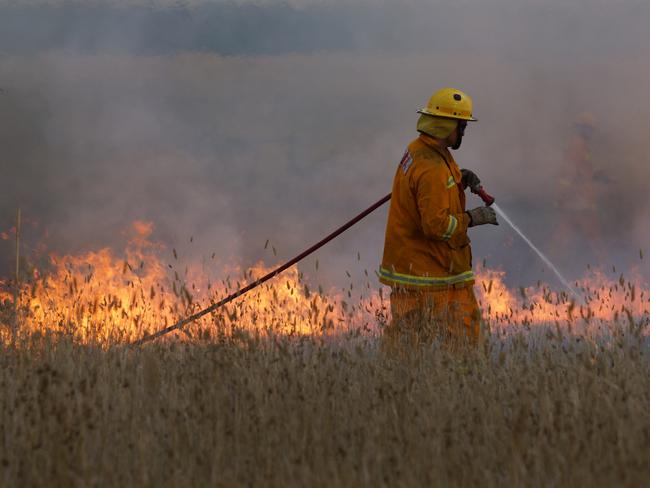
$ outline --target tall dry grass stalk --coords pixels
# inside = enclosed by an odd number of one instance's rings
[[[650,478],[650,350],[644,337],[621,328],[606,344],[554,333],[518,335],[488,341],[483,349],[459,358],[434,348],[414,350],[404,360],[381,356],[374,340],[334,345],[311,338],[266,337],[236,334],[216,342],[151,344],[141,349],[79,345],[63,335],[35,334],[0,348],[0,486],[645,486]]]
[[[20,290],[21,286],[20,279],[20,249],[21,227],[21,209],[18,207],[16,215],[16,224],[15,229],[16,229],[15,252],[15,273],[14,277],[15,281],[14,286],[14,298],[13,302],[14,306],[14,314],[13,327],[14,331],[18,328],[19,322],[18,314],[20,305],[19,304]]]

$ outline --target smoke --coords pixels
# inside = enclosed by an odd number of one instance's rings
[[[250,264],[262,258],[270,263],[292,256],[390,191],[393,172],[406,144],[415,136],[416,111],[439,86],[457,86],[473,95],[479,122],[469,126],[462,150],[455,154],[460,166],[474,169],[500,204],[542,249],[548,250],[569,274],[579,275],[588,263],[648,266],[633,260],[650,239],[647,223],[650,204],[642,199],[649,174],[646,122],[650,104],[647,94],[650,7],[645,2],[469,1],[446,2],[364,2],[308,1],[302,2],[70,3],[42,2],[38,5],[0,3],[0,205],[0,229],[10,228],[16,207],[48,229],[52,248],[69,253],[119,243],[123,229],[135,218],[155,221],[157,239],[187,252]],[[558,196],[558,183],[571,167],[566,155],[577,115],[588,110],[597,119],[590,161],[605,178],[598,199],[598,240],[569,218]],[[318,274],[312,259],[303,268],[326,283],[343,283],[346,269],[356,276],[376,268],[381,258],[386,212],[384,208],[320,252]],[[553,279],[506,227],[471,229],[475,260],[506,268],[512,281]],[[0,241],[7,268],[12,253],[10,243]],[[278,251],[278,257],[263,248],[267,238]],[[469,195],[471,206],[481,203]]]

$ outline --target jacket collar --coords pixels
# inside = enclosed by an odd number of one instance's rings
[[[434,149],[442,155],[445,159],[449,160],[453,160],[453,158],[447,147],[443,146],[438,140],[431,136],[425,133],[420,132],[419,139],[426,145]]]
[[[457,164],[453,156],[446,146],[445,147],[439,143],[436,139],[429,135],[424,133],[420,133],[419,138],[424,144],[438,152],[443,158],[447,163],[450,170],[457,184],[461,178],[461,174]]]

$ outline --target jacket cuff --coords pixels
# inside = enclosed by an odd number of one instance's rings
[[[473,222],[470,214],[467,210],[465,213],[464,211],[464,215],[466,215],[468,220],[467,225],[467,227],[471,227],[473,226]]]

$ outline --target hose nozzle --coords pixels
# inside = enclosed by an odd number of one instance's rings
[[[470,191],[475,194],[476,194],[482,199],[486,206],[490,206],[495,202],[495,198],[487,193],[483,188],[483,187],[479,185],[474,187],[470,188]]]

